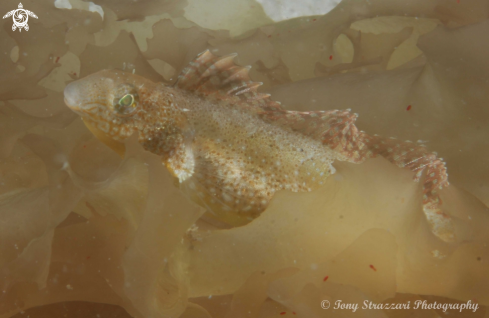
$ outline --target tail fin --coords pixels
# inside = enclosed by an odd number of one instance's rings
[[[359,131],[355,125],[357,114],[351,114],[350,110],[342,111],[338,110],[305,112],[289,111],[278,109],[260,113],[263,119],[275,124],[288,126],[293,130],[322,141],[328,147],[338,153],[338,160],[359,163],[376,156],[382,156],[399,167],[408,169],[415,173],[414,181],[418,182],[426,171],[423,181],[423,211],[432,231],[437,237],[446,242],[453,242],[456,238],[452,219],[441,210],[442,203],[437,191],[449,185],[447,171],[444,162],[434,153],[429,152],[424,146],[408,141],[404,142],[393,138],[386,138],[376,135],[370,136],[363,131]]]
[[[406,168],[415,173],[414,179],[417,183],[422,177],[423,173],[425,173],[423,180],[423,211],[429,224],[434,234],[445,242],[453,242],[455,239],[455,232],[452,219],[445,213],[441,209],[442,202],[437,191],[449,186],[447,170],[442,159],[437,157],[437,154],[430,152],[423,146],[409,141],[403,142],[393,138],[385,138],[378,136],[369,136],[363,133],[363,139],[368,148],[371,149],[373,154],[382,156],[399,167]]]

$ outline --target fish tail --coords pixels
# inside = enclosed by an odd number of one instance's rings
[[[416,143],[408,141],[403,141],[393,138],[385,138],[377,135],[371,136],[363,133],[362,139],[373,155],[379,155],[385,158],[392,163],[399,167],[407,169],[415,173],[413,180],[416,182],[422,180],[423,186],[423,211],[433,233],[445,242],[451,242],[455,241],[455,231],[452,218],[442,210],[442,201],[438,192],[449,185],[447,169],[442,158],[437,157],[436,153],[431,152],[425,147]]]
[[[423,211],[433,233],[439,238],[446,242],[455,242],[455,232],[452,218],[441,209],[442,203],[438,191],[449,185],[446,166],[442,159],[422,145],[408,141],[403,141],[393,138],[387,138],[376,135],[371,136],[358,129],[355,124],[358,114],[353,114],[348,110],[316,111],[307,112],[289,111],[279,109],[260,113],[262,118],[271,123],[281,125],[320,141],[338,154],[339,160],[355,163],[361,163],[372,157],[381,156],[398,167],[408,169],[415,174],[413,179],[417,182],[421,180],[423,175]]]

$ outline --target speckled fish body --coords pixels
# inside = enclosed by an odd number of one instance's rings
[[[70,106],[81,115],[85,121],[97,135],[117,150],[120,143],[137,131],[141,142],[145,149],[160,155],[168,168],[179,181],[182,188],[195,201],[209,209],[223,221],[236,225],[246,223],[266,208],[276,190],[307,191],[317,188],[334,169],[331,164],[337,157],[335,152],[323,146],[321,142],[282,126],[272,125],[259,116],[260,108],[233,102],[233,99],[204,98],[177,87],[168,87],[150,82],[138,76],[118,71],[103,71],[69,85],[66,90],[66,104],[71,105],[82,105],[78,101],[82,96],[89,97],[83,107]],[[133,87],[137,89],[139,107],[145,110],[131,116],[114,117],[108,120],[110,109],[100,111],[98,105],[117,100]],[[117,89],[119,82],[126,86],[120,93],[106,95],[107,91]]]
[[[233,62],[234,55],[218,57],[207,51],[198,56],[181,74],[176,84],[171,87],[155,83],[136,75],[113,70],[105,70],[69,84],[65,90],[65,103],[79,114],[94,134],[112,148],[122,154],[124,150],[123,141],[136,132],[143,147],[159,156],[172,174],[178,179],[180,187],[196,202],[205,207],[220,220],[233,225],[246,224],[264,210],[276,191],[284,189],[296,192],[310,191],[319,187],[334,170],[332,163],[336,160],[358,163],[379,154],[398,166],[416,171],[415,180],[419,181],[425,171],[423,210],[434,234],[446,242],[455,240],[451,218],[441,211],[437,190],[448,184],[444,163],[433,154],[417,144],[368,135],[357,129],[354,124],[357,114],[339,110],[306,112],[287,111],[267,96],[257,91],[259,84],[251,81],[248,75],[249,68],[238,66]]]
[[[330,149],[323,146],[321,142],[280,126],[271,125],[258,116],[256,111],[245,109],[239,106],[228,105],[224,102],[217,103],[196,101],[189,109],[188,114],[189,121],[194,132],[192,149],[195,156],[195,177],[188,181],[188,187],[197,189],[196,195],[202,198],[211,209],[222,209],[242,215],[252,216],[265,209],[276,190],[285,189],[296,192],[312,190],[321,185],[326,177],[334,171],[331,164],[336,158],[336,153]]]

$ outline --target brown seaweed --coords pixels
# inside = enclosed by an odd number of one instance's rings
[[[93,1],[103,9],[104,17],[88,10],[89,3],[72,0],[72,9],[57,9],[50,0],[23,4],[40,17],[29,21],[29,32],[11,32],[11,19],[0,20],[0,193],[0,317],[116,316],[121,317],[322,317],[354,315],[351,311],[322,310],[321,301],[399,303],[416,300],[443,303],[478,302],[478,311],[450,311],[451,316],[483,317],[489,304],[488,227],[489,223],[488,152],[489,89],[488,2],[482,0],[344,1],[327,14],[272,23],[257,2],[245,0],[234,3],[183,1]],[[192,57],[206,48],[218,55],[238,52],[237,63],[252,66],[250,77],[265,84],[261,89],[288,109],[306,110],[351,109],[359,114],[358,127],[370,133],[422,142],[446,160],[451,186],[442,192],[444,206],[455,221],[458,241],[446,244],[431,234],[420,209],[421,186],[412,182],[412,174],[377,158],[360,165],[336,163],[337,173],[320,189],[311,193],[278,192],[263,215],[243,227],[225,229],[201,216],[204,211],[180,193],[158,158],[140,148],[134,138],[128,141],[126,157],[121,158],[95,138],[63,103],[62,89],[70,80],[107,68],[117,68],[169,84]],[[375,317],[424,316],[444,313],[412,310],[358,312]],[[9,3],[1,3],[2,13],[13,9]]]

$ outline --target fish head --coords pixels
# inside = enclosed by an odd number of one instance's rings
[[[64,93],[64,99],[67,106],[81,116],[82,120],[92,133],[111,148],[123,155],[123,141],[132,135],[141,125],[142,118],[146,112],[145,105],[145,100],[156,84],[140,76],[116,70],[104,70],[67,84]]]

